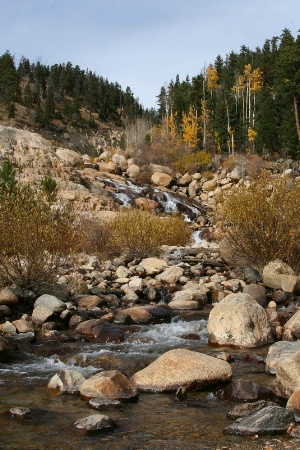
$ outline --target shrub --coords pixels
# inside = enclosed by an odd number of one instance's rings
[[[188,173],[192,174],[196,172],[201,171],[211,162],[211,156],[208,152],[204,151],[200,151],[193,153],[186,153],[181,157],[180,157],[172,163],[172,167],[176,170],[182,173]]]
[[[14,284],[20,288],[37,291],[41,283],[53,281],[55,277],[68,261],[68,257],[73,250],[78,239],[77,228],[73,212],[68,205],[55,208],[46,200],[41,192],[37,193],[30,186],[25,184],[17,187],[13,193],[7,190],[0,193],[0,275],[5,284]]]
[[[186,244],[190,237],[190,229],[186,224],[181,216],[161,217],[156,214],[136,209],[128,209],[117,213],[115,217],[109,222],[103,221],[99,221],[96,225],[94,221],[90,222],[91,227],[87,234],[90,244],[86,247],[94,250],[98,255],[100,259],[121,255],[124,251],[133,257],[141,257],[154,256],[160,253],[162,245],[175,245],[180,246]]]
[[[49,176],[46,176],[42,179],[40,189],[44,194],[49,202],[53,202],[56,200],[58,192],[58,188],[56,180]]]
[[[260,177],[247,188],[242,185],[224,197],[219,207],[219,218],[223,222],[226,240],[231,250],[235,252],[236,256],[244,258],[253,266],[261,270],[270,260],[281,259],[296,270],[300,269],[300,231],[299,222],[300,200],[300,180],[292,180],[288,178],[280,177],[273,178],[263,173]]]

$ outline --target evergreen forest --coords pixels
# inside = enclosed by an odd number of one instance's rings
[[[158,137],[168,147],[184,146],[186,152],[195,153],[203,150],[212,154],[222,153],[247,152],[264,156],[276,154],[285,157],[299,158],[300,154],[300,125],[299,118],[300,96],[300,36],[294,37],[289,30],[285,28],[280,36],[267,39],[261,47],[251,50],[245,46],[241,46],[239,53],[232,51],[224,57],[217,55],[215,61],[206,67],[197,75],[180,80],[178,75],[161,89],[157,96],[157,109],[145,110],[128,86],[124,92],[118,83],[112,83],[90,71],[85,71],[70,63],[47,66],[38,62],[32,63],[23,56],[17,64],[8,50],[0,58],[0,101],[4,103],[9,117],[14,117],[16,103],[24,105],[31,113],[35,122],[41,126],[48,127],[53,119],[59,119],[67,123],[80,123],[82,107],[91,112],[89,127],[96,127],[93,117],[97,116],[100,121],[112,123],[119,127],[133,126],[137,124],[142,133],[131,133],[131,137],[136,135],[141,142],[134,142],[132,138],[130,144],[140,144],[149,145]]]

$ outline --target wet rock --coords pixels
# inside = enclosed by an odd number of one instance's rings
[[[108,322],[102,321],[98,319],[92,319],[79,323],[75,330],[81,334],[93,337],[99,342],[105,343],[106,342],[117,342],[115,343],[121,342],[124,338],[124,333],[116,326]]]
[[[286,432],[294,420],[294,415],[286,409],[278,406],[269,406],[262,409],[241,419],[239,419],[231,425],[224,429],[224,434],[229,434],[244,435],[248,436],[253,435],[276,434],[281,434]]]
[[[98,409],[96,410],[101,409],[99,410],[105,409],[109,407],[118,407],[122,405],[122,402],[118,400],[111,399],[95,398],[91,398],[93,399],[89,400],[88,404],[91,408]]]
[[[300,384],[300,351],[297,352],[285,358],[280,360],[277,366],[276,375],[276,379],[272,384],[272,389],[275,394],[276,395],[287,399],[299,388]]]
[[[14,407],[9,410],[10,416],[16,419],[17,420],[23,420],[31,417],[31,412],[29,408],[23,407]]]
[[[76,420],[75,424],[74,425],[78,430],[83,431],[88,433],[93,432],[108,431],[112,430],[116,427],[116,423],[110,418],[107,416],[100,414],[95,414]]]
[[[215,305],[210,313],[208,323],[208,327],[209,342],[221,345],[241,346],[247,348],[260,346],[272,342],[271,330],[267,321],[267,317],[264,309],[248,294],[239,293],[237,294],[230,294],[219,303]]]
[[[170,322],[173,315],[173,309],[168,305],[164,303],[159,303],[155,305],[151,305],[141,306],[141,308],[149,312],[152,316],[155,322]]]
[[[52,389],[58,391],[62,394],[77,394],[80,392],[80,388],[82,384],[86,379],[80,372],[73,370],[63,370],[53,376],[49,382],[47,386],[48,389]]]
[[[82,383],[80,390],[80,393],[83,398],[91,398],[95,397],[107,399],[123,400],[124,401],[135,400],[138,396],[138,392],[136,388],[133,383],[126,378],[122,373],[116,370],[110,370],[101,372],[94,375]]]
[[[149,275],[155,275],[163,271],[168,265],[166,260],[152,257],[150,258],[146,258],[141,261],[140,265],[146,270],[146,274]]]
[[[16,348],[11,343],[7,342],[5,338],[1,338],[0,336],[0,362],[3,363],[8,361],[12,358],[13,354],[13,352]]]
[[[235,406],[232,410],[228,412],[227,417],[234,420],[248,416],[251,413],[257,412],[262,409],[269,406],[278,406],[277,404],[271,401],[264,400],[260,400],[254,402],[242,404]]]
[[[266,291],[265,287],[257,284],[248,284],[250,285],[246,285],[243,289],[243,293],[245,293],[251,296],[256,300],[258,304],[264,307],[267,305]]]
[[[101,305],[105,302],[105,300],[96,295],[89,295],[80,298],[77,303],[79,307],[84,308],[88,310],[91,310]]]
[[[133,323],[149,323],[151,322],[153,318],[152,314],[148,311],[140,307],[133,307],[122,310],[124,311],[122,312],[131,317]]]
[[[267,400],[274,399],[274,395],[271,389],[267,387],[262,387],[255,383],[247,380],[241,379],[233,381],[227,386],[223,389],[216,391],[215,395],[219,397],[230,401],[243,402],[247,401],[248,402],[260,400]]]
[[[38,297],[34,304],[34,308],[38,307],[36,306],[41,306],[46,308],[54,313],[61,313],[65,308],[66,310],[66,305],[65,303],[54,296],[46,294],[41,295],[43,296]]]
[[[180,387],[187,387],[192,390],[201,389],[219,382],[228,381],[232,375],[232,371],[230,365],[226,362],[201,353],[191,351],[183,349],[174,349],[165,353],[147,367],[133,375],[131,379],[138,389],[148,391],[162,392],[165,391],[175,391]]]
[[[300,350],[300,341],[292,342],[283,341],[279,341],[271,345],[268,352],[266,359],[266,371],[272,374],[276,374],[277,367],[280,362],[284,359],[292,355]]]
[[[0,305],[14,306],[14,305],[18,304],[19,300],[17,295],[16,294],[12,289],[8,288],[4,288],[0,290]]]
[[[12,309],[6,305],[0,305],[0,318],[5,317],[12,315]]]

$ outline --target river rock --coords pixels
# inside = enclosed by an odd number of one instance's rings
[[[110,399],[97,398],[93,398],[89,400],[88,404],[90,407],[98,410],[99,409],[105,409],[109,407],[118,407],[122,405],[122,402],[118,400]]]
[[[151,276],[159,273],[163,271],[168,265],[166,260],[153,257],[149,257],[151,258],[146,258],[141,261],[140,265],[146,270],[146,274]]]
[[[133,291],[137,294],[143,293],[142,292],[144,287],[144,283],[143,279],[137,276],[133,276],[130,280],[128,284],[129,289]]]
[[[288,400],[287,404],[287,408],[294,413],[295,419],[298,422],[300,422],[300,386],[299,389],[295,390],[291,396]]]
[[[231,366],[226,362],[204,354],[184,349],[174,349],[165,353],[144,369],[134,374],[131,380],[139,390],[160,392],[169,391],[176,391],[181,387],[186,387],[190,389],[201,389],[214,384],[227,381],[231,378],[232,374]]]
[[[218,303],[214,307],[210,313],[208,323],[208,329],[209,341],[214,344],[223,345],[241,346],[247,348],[261,346],[266,344],[272,342],[271,330],[267,320],[267,316],[263,308],[256,302],[254,298],[247,294],[240,293],[230,294]]]
[[[94,398],[94,397],[107,399],[124,400],[128,401],[130,400],[134,400],[138,397],[138,393],[137,389],[132,382],[125,377],[122,373],[116,370],[110,370],[106,371],[103,371],[94,375],[83,382],[80,389],[80,393],[82,397],[87,398]]]
[[[99,342],[103,343],[112,342],[118,343],[124,340],[124,334],[117,326],[105,321],[101,321],[100,319],[89,319],[91,320],[84,321],[80,323],[76,326],[75,330],[81,334],[93,337]]]
[[[218,396],[229,401],[239,401],[237,402],[245,401],[250,402],[264,399],[265,400],[269,400],[274,397],[271,389],[267,387],[262,387],[256,383],[246,380],[242,379],[238,379],[233,381],[227,386],[223,389],[216,392]]]
[[[41,325],[53,316],[53,311],[48,308],[44,306],[39,305],[35,307],[32,313],[32,321],[35,325],[39,326]]]
[[[286,432],[293,421],[294,423],[294,414],[285,408],[278,406],[269,406],[240,419],[224,429],[224,433],[228,434],[245,435],[249,435],[280,434]]]
[[[262,409],[269,406],[279,406],[275,403],[270,401],[264,400],[259,400],[257,401],[248,403],[240,404],[236,406],[230,411],[226,414],[228,418],[236,420],[247,416],[251,413],[253,413],[257,412]]]
[[[163,272],[155,276],[157,280],[171,284],[172,283],[176,283],[182,277],[184,273],[184,269],[182,267],[173,266],[166,268]]]
[[[19,300],[18,297],[12,289],[8,288],[4,288],[0,290],[0,305],[4,305],[11,306],[18,304]]]
[[[84,308],[88,310],[92,310],[97,307],[98,307],[104,303],[105,301],[104,299],[96,295],[89,295],[80,298],[77,303],[79,307]]]
[[[86,417],[76,420],[74,424],[75,427],[80,430],[89,433],[89,432],[102,431],[107,431],[112,430],[116,427],[116,423],[112,419],[105,415],[99,414],[93,414]]]
[[[243,293],[245,293],[251,296],[256,300],[258,304],[264,307],[267,305],[266,291],[265,287],[257,284],[248,284],[250,285],[246,285],[243,289]]]
[[[130,307],[132,308],[127,308],[123,310],[123,313],[127,315],[131,318],[134,323],[149,323],[151,322],[153,318],[152,314],[148,311],[140,307]]]
[[[173,315],[173,309],[168,305],[164,303],[159,303],[155,305],[149,305],[141,306],[141,308],[149,312],[152,316],[155,322],[170,322]]]
[[[80,392],[80,388],[82,384],[86,379],[80,372],[73,370],[62,370],[51,378],[46,388],[59,391],[62,394],[76,394]]]
[[[285,324],[283,327],[284,330],[290,330],[293,336],[298,339],[300,338],[300,309],[293,314],[293,315]]]
[[[37,298],[37,299],[34,304],[34,309],[38,306],[42,306],[52,311],[52,313],[61,313],[65,308],[66,310],[66,305],[65,303],[54,296],[46,294],[44,294]]]
[[[294,292],[299,290],[300,285],[299,278],[295,274],[293,270],[289,265],[278,259],[279,260],[272,261],[264,267],[263,272],[263,282],[265,285],[274,289],[280,289],[286,292]]]
[[[169,175],[165,173],[159,172],[155,172],[151,177],[151,182],[157,186],[169,187],[172,181],[172,176]]]
[[[285,341],[278,341],[270,346],[268,352],[266,359],[266,371],[272,374],[276,374],[278,364],[286,358],[294,354],[300,350],[300,341],[291,342]]]
[[[300,386],[300,351],[297,352],[283,359],[278,363],[276,373],[276,378],[272,384],[272,389],[275,394],[279,397],[285,398],[289,398]]]
[[[130,178],[137,178],[139,176],[140,172],[140,167],[138,165],[134,164],[130,164],[127,169],[126,171],[126,175]]]
[[[149,170],[150,170],[152,174],[157,173],[162,173],[170,175],[174,174],[171,168],[167,166],[158,165],[158,164],[151,163],[150,165],[149,163]]]
[[[198,302],[197,301],[189,300],[184,300],[179,299],[175,300],[172,300],[169,304],[170,307],[175,310],[195,310],[199,309],[200,306]]]
[[[33,332],[33,334],[35,330],[33,325],[32,322],[30,322],[24,319],[19,319],[12,322],[16,329],[17,329],[18,333],[28,333]]]
[[[115,274],[117,279],[128,278],[129,274],[129,269],[122,265],[121,265],[116,269]]]

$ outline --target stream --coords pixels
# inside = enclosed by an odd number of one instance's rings
[[[274,377],[265,373],[264,364],[246,362],[245,356],[252,352],[265,356],[268,348],[245,350],[212,347],[208,345],[207,339],[206,320],[200,312],[186,313],[172,322],[153,325],[124,327],[126,335],[125,341],[119,344],[99,344],[84,341],[70,332],[60,332],[59,336],[38,337],[35,343],[21,343],[13,363],[0,365],[0,430],[1,448],[10,449],[127,449],[166,449],[170,450],[179,449],[261,449],[275,442],[273,449],[290,448],[298,448],[287,437],[281,436],[277,438],[265,436],[256,439],[238,436],[224,435],[221,431],[232,422],[225,415],[237,404],[215,398],[213,389],[197,392],[189,392],[185,400],[179,401],[174,394],[141,393],[137,402],[123,403],[121,407],[98,411],[88,408],[88,403],[73,395],[55,395],[46,389],[47,383],[54,374],[63,369],[72,369],[77,370],[87,377],[100,370],[118,369],[129,377],[136,371],[141,369],[168,350],[175,348],[184,348],[216,356],[217,352],[226,351],[233,355],[234,379],[242,378],[257,382],[263,386],[269,386]],[[75,420],[97,412],[105,414],[114,419],[118,426],[113,432],[85,435],[79,434],[73,425]],[[20,421],[7,416],[6,411],[13,407],[27,407],[34,413],[34,419]]]

